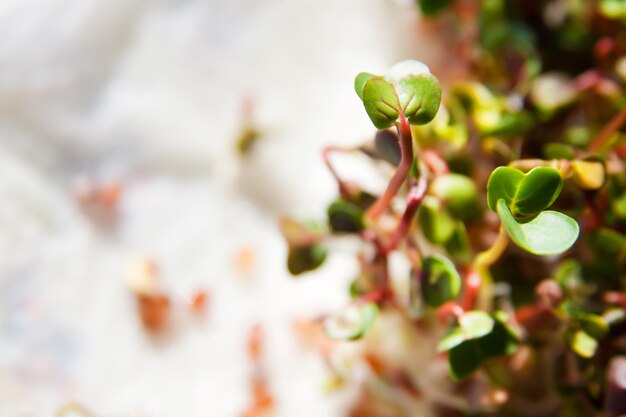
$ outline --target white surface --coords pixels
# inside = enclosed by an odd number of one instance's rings
[[[323,144],[360,142],[374,132],[352,88],[353,76],[363,70],[383,72],[393,62],[412,57],[428,59],[410,51],[415,42],[413,10],[385,0],[302,1],[105,0],[3,0],[0,4],[0,417],[49,416],[64,401],[76,399],[101,416],[238,416],[249,404],[248,379],[251,369],[244,350],[248,327],[258,320],[266,325],[269,376],[280,416],[342,416],[348,394],[324,394],[320,385],[325,370],[316,355],[297,346],[292,331],[292,318],[335,310],[346,301],[346,284],[356,270],[349,254],[333,256],[322,271],[293,281],[285,271],[285,248],[275,224],[280,213],[319,218],[336,191],[318,153]],[[196,287],[209,288],[213,301],[205,321],[193,320],[177,305],[174,334],[163,343],[154,343],[138,325],[133,302],[122,278],[127,262],[144,254],[156,259],[172,295]],[[120,219],[114,231],[105,234],[81,214],[73,200],[67,183],[74,174],[85,173],[122,178],[127,184],[121,204]],[[244,163],[236,158],[233,145],[245,95],[254,97],[257,124],[267,132],[263,142]],[[232,256],[240,245],[257,246],[259,262],[252,284],[234,278]]]

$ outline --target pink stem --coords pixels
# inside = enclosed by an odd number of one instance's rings
[[[401,117],[398,128],[400,136],[401,155],[401,159],[396,171],[390,181],[383,195],[379,197],[377,201],[367,210],[366,217],[374,221],[387,210],[393,198],[401,188],[407,177],[413,161],[413,141],[409,124],[405,117]]]
[[[594,152],[599,151],[605,143],[609,140],[613,133],[619,129],[626,121],[626,106],[621,111],[614,116],[590,143],[588,147],[588,151]]]
[[[407,205],[404,213],[402,217],[399,221],[394,233],[388,245],[383,248],[384,252],[388,253],[395,249],[399,243],[406,235],[415,216],[416,212],[420,205],[426,192],[427,184],[426,177],[422,174],[419,179],[418,184],[412,188],[409,194]]]
[[[328,146],[323,149],[322,154],[323,160],[325,164],[337,182],[341,196],[345,199],[350,199],[352,195],[351,191],[347,183],[340,178],[330,160],[330,154],[334,152],[338,152],[349,153],[353,150],[349,148],[345,148],[334,146]]]

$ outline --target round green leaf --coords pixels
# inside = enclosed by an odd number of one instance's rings
[[[466,336],[466,339],[476,339],[486,335],[492,331],[494,327],[495,321],[488,313],[481,311],[468,311],[459,317],[459,326]]]
[[[343,200],[338,200],[331,204],[327,209],[330,228],[334,232],[342,232],[353,233],[358,232],[364,228],[363,215],[363,211],[356,205]]]
[[[444,244],[445,247],[452,259],[461,264],[466,265],[470,263],[472,259],[472,249],[471,245],[465,224],[461,221],[456,221],[453,233],[450,237]]]
[[[425,197],[420,206],[418,212],[418,223],[425,237],[431,242],[437,244],[443,244],[451,237],[455,229],[455,222],[441,205],[437,199],[432,197]]]
[[[512,240],[521,248],[531,253],[539,255],[556,255],[564,252],[572,246],[578,237],[579,231],[579,227],[575,220],[563,214],[553,211],[543,211],[534,219],[526,223],[520,224],[513,216],[504,199],[500,199],[497,204],[497,211],[504,228]]]
[[[375,77],[367,80],[364,85],[362,93],[362,98],[366,112],[375,126],[379,129],[385,129],[393,125],[399,116],[400,112],[400,105],[393,85],[388,81],[380,77]]]
[[[288,253],[287,265],[290,273],[294,275],[297,275],[316,269],[323,263],[326,258],[327,253],[325,248],[319,244],[314,244],[316,245],[297,247],[290,247]]]
[[[367,303],[365,304],[352,304],[339,313],[331,316],[325,319],[323,325],[324,330],[329,338],[337,340],[355,340],[363,336],[372,326],[378,314],[378,307],[373,303]]]
[[[594,338],[598,340],[602,339],[608,335],[609,330],[609,326],[603,317],[594,314],[583,312],[576,312],[571,315],[577,321],[578,321],[582,329],[588,334]]]
[[[433,307],[437,307],[446,302],[455,299],[459,294],[461,287],[461,279],[457,271],[452,262],[445,258],[440,256],[432,256],[424,259],[422,269],[421,278],[422,294],[427,304]]]
[[[461,220],[469,220],[476,217],[480,214],[481,209],[478,203],[476,184],[468,177],[463,175],[453,173],[447,175],[439,176],[433,181],[430,187],[431,192],[444,200],[446,206],[452,215]]]
[[[354,83],[354,87],[357,94],[362,101],[363,99],[363,91],[365,83],[370,79],[376,77],[376,75],[370,73],[362,72],[356,76]]]
[[[453,327],[449,332],[439,343],[437,347],[438,352],[443,352],[448,351],[456,346],[457,346],[467,340],[465,333],[458,327]]]

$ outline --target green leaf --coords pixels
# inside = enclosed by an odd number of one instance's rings
[[[579,323],[582,329],[588,334],[594,338],[598,340],[602,339],[608,335],[609,330],[609,326],[603,317],[593,314],[581,311],[572,313],[572,317]]]
[[[481,311],[468,311],[459,317],[459,326],[466,336],[467,339],[475,339],[484,336],[492,331],[494,327],[495,321],[488,313]]]
[[[331,316],[324,320],[323,327],[326,334],[329,338],[337,340],[356,340],[363,336],[372,326],[378,314],[378,308],[376,304],[372,303],[364,304],[352,304],[339,313]]]
[[[566,336],[568,343],[573,351],[578,355],[584,358],[589,358],[593,357],[596,351],[598,346],[598,342],[592,337],[582,330],[577,331],[568,333]]]
[[[484,361],[494,357],[511,354],[517,349],[519,338],[505,323],[506,315],[501,312],[495,312],[492,316],[482,311],[473,311],[463,314],[459,319],[459,326],[455,327],[438,343],[438,352],[449,351],[449,364],[452,377],[457,380],[464,379],[479,368]]]
[[[400,111],[400,105],[393,86],[391,83],[381,77],[375,77],[366,81],[362,93],[362,98],[366,112],[375,126],[379,129],[385,129],[393,125],[399,117]]]
[[[323,263],[326,258],[327,253],[325,247],[319,244],[314,244],[316,245],[297,247],[290,247],[288,253],[287,265],[290,273],[294,275],[298,275],[316,269]]]
[[[394,65],[383,78],[366,73],[360,73],[355,80],[355,90],[363,102],[367,113],[376,127],[380,129],[385,129],[393,125],[402,114],[412,124],[424,124],[435,118],[441,102],[442,90],[439,81],[430,72],[427,66],[421,62],[413,60],[407,60]]]
[[[519,184],[524,178],[524,173],[517,169],[509,167],[497,167],[492,173],[489,178],[487,185],[487,196],[489,208],[493,211],[497,211],[497,206],[498,200],[503,199],[508,207],[516,196]]]
[[[370,79],[376,77],[376,75],[370,73],[362,72],[356,76],[354,83],[354,87],[357,94],[362,101],[363,99],[363,90],[366,82]]]
[[[481,136],[508,135],[513,135],[523,133],[530,129],[534,124],[535,122],[532,116],[528,112],[520,111],[518,112],[501,112],[497,118],[493,118],[490,123],[490,120],[493,114],[487,113],[480,114],[480,111],[475,115],[483,120],[479,127]],[[490,114],[490,116],[486,118],[481,118],[488,114]]]
[[[560,193],[563,185],[563,181],[557,169],[546,167],[536,167],[527,173],[518,186],[517,192],[511,207],[514,213],[524,215],[533,215],[549,207],[556,199]]]
[[[418,3],[423,14],[427,16],[434,16],[440,13],[450,6],[451,0],[417,0],[417,4]]]
[[[442,352],[448,351],[456,346],[457,346],[467,340],[465,333],[458,327],[453,327],[443,339],[439,343],[437,347],[437,351],[441,353]]]
[[[488,201],[489,207],[496,212],[498,200],[504,199],[513,214],[518,214],[526,216],[533,216],[550,206],[557,198],[561,190],[563,183],[561,176],[556,169],[548,167],[537,167],[525,174],[519,170],[511,167],[498,167],[491,175],[487,185]]]
[[[402,79],[396,84],[396,91],[404,114],[408,119],[410,124],[417,125],[425,124],[431,121],[436,115],[440,106],[442,95],[442,88],[437,78],[430,74],[424,74],[422,75],[417,75]]]
[[[446,206],[452,215],[459,219],[467,221],[477,217],[481,214],[481,209],[478,202],[477,191],[475,183],[468,177],[463,175],[453,173],[446,175],[438,176],[431,184],[430,189],[433,194],[443,199]]]
[[[427,304],[433,307],[437,307],[446,302],[455,299],[459,294],[461,287],[461,279],[454,265],[446,258],[439,256],[432,256],[424,259],[422,267],[421,280],[421,285],[423,297]]]
[[[563,159],[572,160],[575,156],[573,147],[569,145],[561,143],[556,143],[552,142],[544,145],[542,150],[545,158],[550,159]]]
[[[486,359],[505,355],[509,355],[515,352],[517,348],[519,340],[518,336],[504,323],[499,320],[496,320],[492,331],[488,334],[480,338],[476,339],[476,341],[483,356]]]
[[[455,226],[455,222],[441,205],[437,199],[432,197],[425,197],[420,206],[418,212],[418,223],[425,237],[431,242],[437,244],[443,244],[451,237],[454,232]]]
[[[618,232],[608,228],[601,228],[592,231],[587,236],[587,241],[594,251],[595,252],[600,255],[606,255],[616,257],[626,248],[626,235],[623,235]]]
[[[563,214],[553,211],[543,211],[534,219],[526,223],[520,224],[513,216],[504,199],[500,199],[497,204],[497,212],[502,222],[503,227],[514,242],[523,249],[531,253],[539,255],[556,255],[564,252],[574,244],[579,234],[579,227],[575,220]]]
[[[462,380],[469,376],[479,368],[483,359],[476,343],[472,341],[466,341],[450,349],[448,359],[451,376],[456,380]]]
[[[465,224],[461,221],[456,221],[455,227],[453,233],[450,237],[444,244],[444,246],[452,258],[457,262],[463,265],[466,265],[470,263],[472,259],[472,250],[471,245]]]
[[[363,211],[356,205],[343,200],[337,200],[331,204],[327,210],[330,228],[334,232],[344,232],[353,233],[361,231],[364,227],[363,216]]]

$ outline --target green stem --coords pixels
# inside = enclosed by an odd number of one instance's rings
[[[368,210],[365,217],[372,222],[377,220],[388,208],[393,198],[398,192],[404,183],[410,170],[413,159],[413,140],[409,124],[405,117],[401,117],[398,127],[400,139],[401,159],[396,171],[390,181],[385,191]]]

